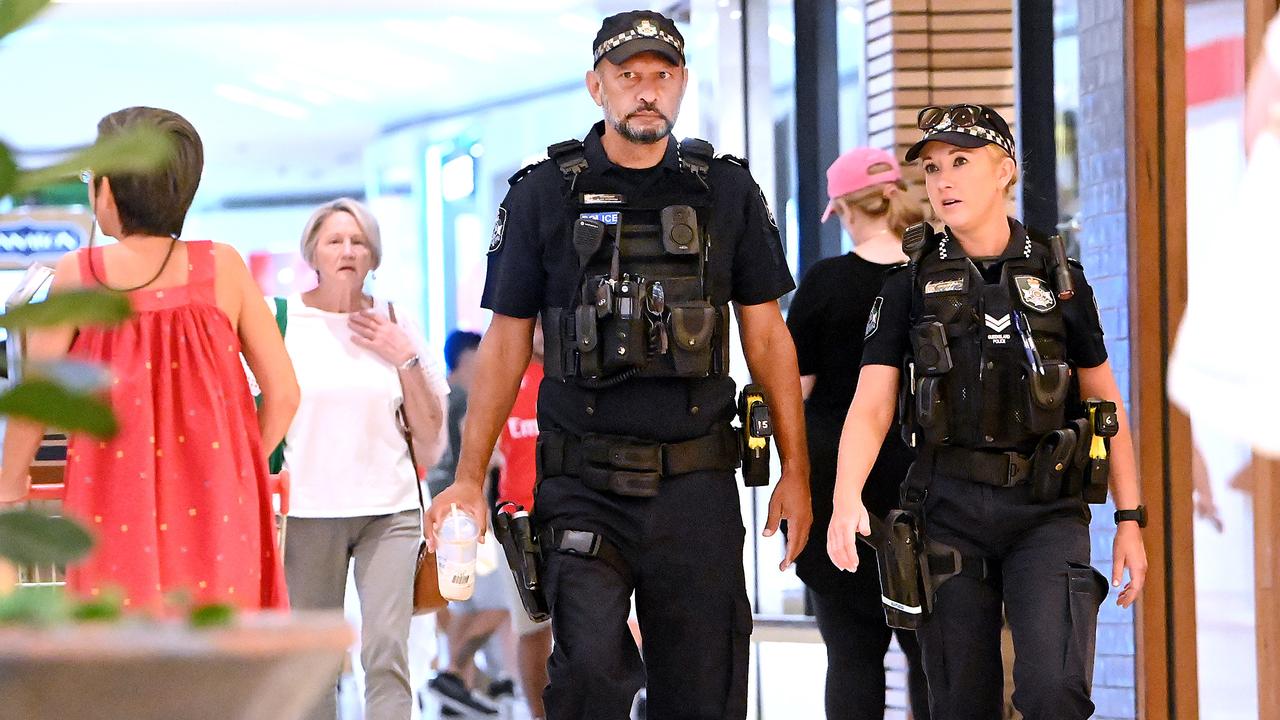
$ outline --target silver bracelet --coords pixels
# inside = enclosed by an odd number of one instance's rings
[[[420,356],[416,354],[397,367],[401,371],[406,371],[418,366],[420,363]]]

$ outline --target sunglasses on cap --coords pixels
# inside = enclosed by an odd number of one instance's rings
[[[917,127],[921,130],[927,132],[943,125],[947,125],[960,128],[972,127],[976,125],[984,109],[975,105],[967,104],[948,106],[927,106],[920,111],[917,118]]]

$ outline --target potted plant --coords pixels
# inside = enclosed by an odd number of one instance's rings
[[[74,600],[57,585],[17,586],[17,566],[65,565],[91,551],[92,537],[75,522],[22,508],[0,510],[0,717],[31,720],[75,718],[291,720],[307,712],[323,691],[332,691],[353,633],[339,613],[236,613],[224,606],[195,608],[185,617],[153,618],[123,615],[110,597],[89,603]],[[104,373],[101,369],[66,360],[46,367],[0,394],[0,415],[25,417],[72,432],[111,436],[117,425],[110,408],[97,397]],[[148,168],[166,158],[167,146],[156,136],[135,133],[92,146],[49,168],[20,172],[8,147],[0,141],[0,197],[21,196],[45,184],[75,176],[84,166],[118,171]],[[129,313],[128,301],[115,293],[87,290],[58,294],[41,303],[22,307],[0,317],[0,324],[12,332],[49,325],[121,322]],[[19,28],[48,4],[50,0],[0,0],[0,39]]]

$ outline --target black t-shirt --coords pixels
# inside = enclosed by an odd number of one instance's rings
[[[814,387],[806,403],[806,412],[811,468],[811,496],[814,521],[807,546],[797,560],[797,574],[808,586],[821,593],[872,591],[878,586],[874,554],[859,546],[860,555],[866,566],[856,574],[840,573],[827,556],[826,536],[832,514],[838,444],[845,417],[856,390],[867,318],[885,278],[897,266],[876,264],[851,253],[820,261],[807,272],[791,302],[787,321],[795,344],[801,375],[816,375]],[[863,489],[863,500],[869,511],[883,518],[897,504],[898,489],[914,457],[894,423]]]
[[[567,205],[567,183],[556,164],[545,161],[527,172],[509,191],[501,206],[491,242],[482,306],[502,315],[528,319],[545,307],[571,307],[578,292],[578,258],[571,241],[570,222],[578,213]],[[561,428],[575,434],[596,433],[626,435],[666,442],[707,435],[715,424],[732,420],[736,405],[733,380],[727,377],[692,380],[636,378],[603,390],[584,390],[573,381],[547,377],[540,386],[539,421],[542,428]],[[712,303],[750,305],[774,301],[794,288],[776,224],[747,168],[726,159],[713,159],[707,176],[711,209],[708,278]],[[604,123],[597,124],[583,141],[588,168],[578,182],[594,193],[609,192],[637,198],[689,181],[689,172],[682,168],[675,139],[668,139],[664,157],[656,167],[641,170],[622,168],[611,163],[601,143]]]
[[[805,407],[845,416],[855,392],[867,319],[874,300],[879,294],[885,278],[896,265],[883,265],[871,262],[853,253],[825,259],[809,268],[791,301],[787,321],[796,349],[800,375],[816,375],[813,389]]]
[[[910,272],[905,270],[889,275],[876,302],[880,304],[878,320],[865,340],[862,359],[862,365],[884,365],[899,367],[910,347],[909,339],[912,292]],[[1078,367],[1091,368],[1102,365],[1108,357],[1095,298],[1082,269],[1078,265],[1070,264],[1070,272],[1076,294],[1071,300],[1060,302],[1066,330],[1065,346],[1068,363]],[[995,259],[978,259],[974,262],[988,283],[998,283],[1003,261],[1021,256],[1021,243],[1010,242],[1003,254]],[[965,256],[958,242],[947,242],[948,256],[952,259]],[[1024,231],[1020,223],[1011,220],[1011,237]]]

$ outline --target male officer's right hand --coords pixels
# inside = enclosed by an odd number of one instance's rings
[[[858,569],[859,559],[856,545],[858,534],[869,537],[871,533],[870,522],[867,509],[860,499],[855,497],[847,500],[837,498],[828,530],[827,547],[829,557],[838,568],[852,573]]]
[[[454,505],[471,515],[478,525],[480,542],[484,542],[490,514],[488,504],[484,494],[482,482],[459,477],[455,482],[437,495],[427,510],[423,529],[428,547],[434,552],[436,548],[436,532]]]

